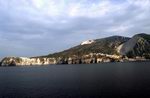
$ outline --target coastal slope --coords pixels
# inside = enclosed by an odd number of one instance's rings
[[[0,65],[3,66],[13,66],[36,65],[40,65],[59,64],[88,64],[92,63],[109,62],[115,62],[134,61],[145,61],[150,59],[150,35],[148,34],[141,33],[141,34],[134,35],[133,37],[129,38],[130,37],[116,36],[112,36],[110,37],[92,40],[91,39],[83,42],[81,42],[81,44],[66,50],[59,52],[43,56],[35,57],[28,57],[30,58],[24,57],[6,57],[2,60]]]
[[[113,36],[109,37],[100,39],[97,39],[93,40],[93,42],[89,44],[81,44],[84,43],[83,41],[80,45],[73,47],[64,51],[52,54],[47,55],[46,57],[69,57],[74,55],[79,56],[85,55],[91,53],[98,53],[109,54],[113,55],[111,54],[117,54],[117,51],[116,50],[119,45],[129,40],[131,38],[119,36]],[[86,42],[88,41],[84,41]]]
[[[120,55],[125,55],[129,57],[133,57],[138,56],[148,57],[150,54],[150,35],[146,34],[142,33],[144,34],[138,34],[134,36],[129,40],[121,45],[119,46],[121,47],[119,51]]]

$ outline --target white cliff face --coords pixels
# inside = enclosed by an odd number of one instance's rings
[[[32,65],[43,65],[56,64],[56,62],[55,58],[34,58],[20,57],[7,57],[6,59],[5,57],[1,65],[4,66],[11,65],[13,61],[13,65],[14,64],[17,66]]]
[[[103,61],[103,59],[101,58],[97,58],[97,63],[99,63]]]
[[[22,57],[20,57],[20,60],[22,61],[18,62],[18,64],[23,65],[23,64],[28,65],[30,65],[31,62],[29,61],[31,61],[30,58]]]
[[[82,45],[91,44],[95,41],[93,40],[86,40],[88,41],[84,41],[80,44]]]
[[[117,52],[120,53],[121,48],[122,50],[123,44],[122,44],[118,47],[117,48]]]

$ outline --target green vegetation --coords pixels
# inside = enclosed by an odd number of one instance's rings
[[[48,57],[57,57],[55,58],[60,57],[65,58],[74,56],[75,55],[79,57],[86,54],[93,53],[99,53],[110,54],[114,54],[118,53],[116,51],[116,47],[117,47],[121,44],[127,41],[128,40],[130,39],[126,37],[116,36],[111,36],[113,37],[109,37],[100,39],[96,39],[94,43],[85,45],[79,45],[75,47],[73,47],[67,50],[60,52],[52,54],[49,54]]]
[[[63,51],[43,56],[39,56],[39,58],[48,57],[52,57],[57,58],[61,57],[62,58],[77,57],[79,58],[85,55],[92,53],[99,53],[108,54],[113,55],[111,54],[121,55],[128,56],[126,57],[132,58],[136,56],[141,56],[139,57],[145,56],[143,57],[148,58],[150,57],[149,52],[150,54],[150,35],[142,33],[136,35],[131,38],[119,36],[113,36],[105,38],[99,39],[94,40],[95,42],[91,44],[79,45]],[[121,45],[122,43],[123,45],[120,50],[120,52],[117,52],[117,49],[119,45]]]
[[[142,33],[143,34],[137,34],[136,36],[142,37],[147,40],[150,41],[150,35]]]
[[[133,58],[134,56],[132,55],[134,55],[132,51],[130,51],[125,55],[129,58]]]

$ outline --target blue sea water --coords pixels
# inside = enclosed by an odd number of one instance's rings
[[[0,67],[0,98],[115,98],[142,97],[140,98],[150,97],[150,62],[127,62],[125,63],[107,63],[93,64],[71,65],[58,65],[38,66],[34,66],[14,67]]]

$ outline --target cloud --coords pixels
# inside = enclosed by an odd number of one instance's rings
[[[12,55],[17,56],[28,56],[41,55],[48,54],[53,52],[60,51],[78,44],[83,40],[99,38],[114,35],[118,35],[131,36],[137,33],[144,32],[149,33],[150,29],[149,27],[150,25],[150,0],[116,0],[100,0],[18,0],[0,0],[0,48],[1,46],[0,57]]]

